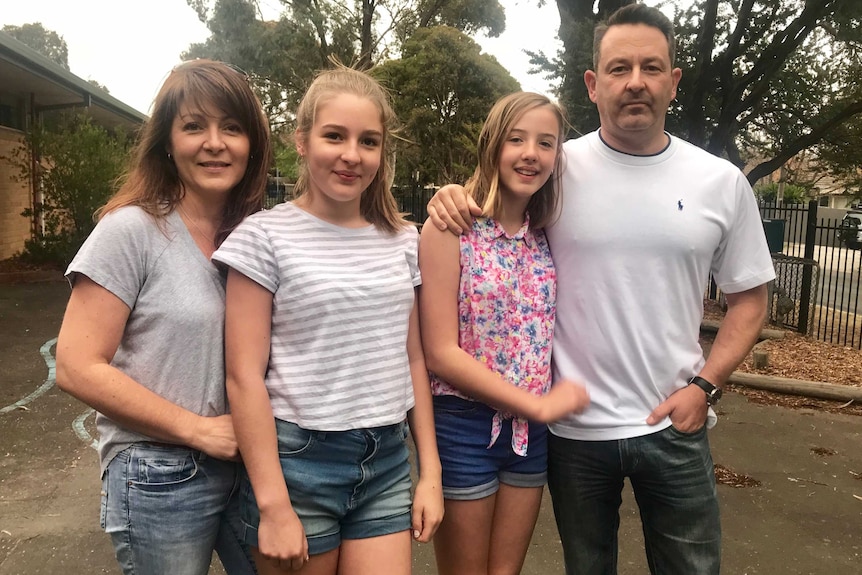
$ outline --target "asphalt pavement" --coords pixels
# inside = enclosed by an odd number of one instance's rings
[[[39,283],[0,285],[0,575],[117,573],[108,537],[99,530],[99,473],[96,453],[92,446],[94,431],[91,410],[53,386],[53,347],[70,289],[60,278]],[[809,574],[858,575],[862,568],[862,420],[857,416],[755,404],[732,391],[720,402],[719,423],[710,433],[714,460],[747,487],[719,486],[723,529],[723,573],[737,575]],[[562,555],[547,493],[525,565],[523,575],[563,574]],[[637,509],[627,487],[621,512],[619,574],[625,575],[647,574]],[[436,574],[431,545],[415,545],[414,574]],[[224,573],[216,560],[210,574]]]

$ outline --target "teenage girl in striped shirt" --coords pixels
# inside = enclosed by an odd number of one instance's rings
[[[388,186],[392,173],[392,130],[395,119],[384,89],[366,73],[342,67],[319,74],[297,109],[296,147],[301,158],[301,172],[296,185],[297,199],[247,218],[212,257],[229,267],[226,302],[226,349],[227,389],[239,446],[247,472],[240,494],[241,514],[260,574],[302,570],[302,574],[409,575],[411,568],[411,539],[429,542],[443,516],[442,490],[428,377],[421,348],[415,290],[420,283],[416,229],[402,218]],[[416,448],[420,474],[412,503],[406,434],[410,429]]]

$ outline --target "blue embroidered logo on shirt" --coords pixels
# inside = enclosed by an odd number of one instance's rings
[[[681,211],[682,211],[684,207],[683,204],[682,199],[678,200],[678,210]]]

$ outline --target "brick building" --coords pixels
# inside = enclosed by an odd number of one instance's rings
[[[33,237],[39,228],[40,222],[20,215],[22,211],[40,202],[40,193],[33,182],[20,182],[16,180],[17,172],[6,158],[22,143],[25,130],[39,122],[43,113],[50,110],[71,109],[87,110],[95,122],[109,129],[121,126],[131,134],[146,120],[146,116],[113,97],[103,90],[80,78],[4,32],[0,31],[0,259],[8,258],[23,249],[25,241]]]

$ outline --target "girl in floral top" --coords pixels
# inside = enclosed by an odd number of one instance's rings
[[[419,262],[423,280],[420,301],[421,324],[426,360],[431,376],[438,447],[443,470],[444,518],[434,540],[439,573],[518,573],[522,567],[539,510],[547,468],[546,423],[584,409],[589,401],[585,388],[572,382],[560,381],[551,388],[550,356],[554,322],[556,277],[547,240],[542,229],[556,213],[558,197],[556,177],[566,122],[563,109],[543,95],[521,92],[504,97],[495,104],[485,122],[478,143],[479,164],[466,188],[484,212],[461,237],[425,224],[420,240]]]

